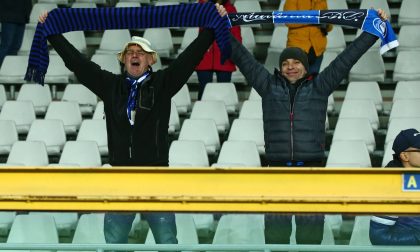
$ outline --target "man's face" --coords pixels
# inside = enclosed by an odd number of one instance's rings
[[[144,51],[140,46],[136,45],[130,45],[125,52],[124,57],[124,62],[125,68],[129,75],[133,76],[134,77],[139,77],[145,72],[148,70],[148,66],[153,64],[153,55]]]
[[[403,162],[406,161],[405,167],[409,167],[420,168],[420,149],[410,147],[405,151],[401,153],[404,156],[400,158]]]
[[[307,72],[302,62],[296,59],[287,59],[282,62],[280,67],[281,69],[281,73],[290,83],[294,84],[298,80],[302,78],[306,75]]]

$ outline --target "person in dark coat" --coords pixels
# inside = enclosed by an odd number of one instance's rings
[[[0,13],[1,31],[0,54],[0,67],[4,59],[8,55],[16,55],[20,48],[21,47],[26,23],[29,23],[29,18],[32,7],[32,0],[0,0]]]
[[[200,61],[202,57],[214,40],[213,30],[205,29],[167,68],[153,72],[152,66],[157,62],[157,54],[148,40],[141,37],[134,36],[117,55],[118,59],[124,66],[123,74],[114,74],[100,68],[100,66],[88,59],[66,40],[62,34],[48,36],[48,40],[63,60],[67,68],[74,72],[78,80],[98,96],[104,103],[104,108],[107,130],[109,157],[110,166],[168,166],[169,143],[168,138],[168,127],[172,97],[182,88]],[[156,244],[177,244],[175,218],[174,213],[143,213],[142,216],[146,218],[152,231]],[[105,213],[104,232],[107,243],[128,243],[128,236],[136,213]],[[226,9],[216,3],[216,8],[221,16],[227,15]],[[44,23],[48,15],[48,11],[39,16],[39,22]]]
[[[324,165],[325,159],[325,127],[328,99],[329,95],[338,87],[342,80],[346,77],[353,66],[376,41],[379,38],[366,32],[364,32],[341,53],[318,75],[309,74],[309,64],[307,54],[301,48],[291,47],[284,49],[279,58],[279,70],[275,69],[274,74],[272,74],[248,52],[244,46],[231,36],[232,52],[231,59],[238,67],[245,77],[247,81],[258,93],[262,99],[265,147],[268,166],[284,166],[295,167],[312,166],[319,167]],[[296,215],[296,243],[301,244],[320,244],[323,237],[324,215]],[[286,215],[266,214],[265,219],[265,235],[266,243],[289,243],[292,229],[291,221],[292,215]],[[377,10],[381,19],[386,20],[387,16],[383,10]]]
[[[369,235],[372,245],[420,245],[420,216],[372,216],[370,223]],[[393,159],[385,166],[391,168],[420,168],[420,133],[415,129],[410,129],[402,130],[395,138],[392,149],[394,150]]]

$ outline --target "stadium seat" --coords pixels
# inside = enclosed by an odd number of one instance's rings
[[[189,27],[185,29],[184,35],[182,38],[181,44],[180,47],[177,52],[178,52],[178,54],[182,53],[198,35],[199,29],[195,27]]]
[[[18,141],[18,133],[15,124],[15,122],[11,120],[5,120],[1,119],[0,122],[0,155],[7,154],[9,154],[12,147],[14,143]]]
[[[82,214],[79,219],[73,236],[72,243],[77,244],[106,244],[104,233],[104,213],[91,213],[89,214]],[[86,251],[80,251],[83,252],[88,252]]]
[[[354,140],[350,141],[334,141],[331,145],[326,164],[327,167],[358,167],[360,168],[371,167],[371,162],[368,149],[364,141],[360,140]],[[348,154],[351,153],[351,155]]]
[[[420,80],[416,81],[399,81],[396,86],[393,97],[393,102],[398,101],[396,100],[411,99],[420,99]]]
[[[393,103],[389,117],[389,121],[388,125],[396,118],[413,118],[420,117],[420,110],[418,109],[420,106],[420,99],[404,99],[402,100],[397,100]]]
[[[359,140],[364,141],[370,154],[373,153],[376,148],[376,143],[374,134],[372,128],[368,119],[364,117],[362,118],[343,118],[339,119],[335,128],[333,137],[332,142],[339,141]]]
[[[131,41],[131,37],[130,32],[128,29],[121,29],[119,30],[105,30],[102,36],[101,41],[99,47],[96,51],[95,53],[98,54],[113,54],[114,56],[123,49],[124,45],[129,41]]]
[[[169,28],[146,28],[144,32],[143,37],[149,41],[151,43],[152,47],[158,54],[161,58],[169,58],[173,52],[174,51],[174,47],[171,33],[170,32]]]
[[[250,53],[253,54],[254,48],[255,50],[256,44],[255,37],[253,31],[251,27],[243,26],[241,26],[240,29],[241,29],[242,45],[246,48],[247,48]]]
[[[22,43],[20,48],[18,52],[18,55],[29,55],[29,54],[32,44],[35,32],[35,29],[29,28],[27,29],[25,29],[23,36]]]
[[[371,100],[351,100],[345,99],[342,105],[339,116],[338,120],[342,119],[343,118],[368,118],[372,127],[374,131],[378,130],[379,126],[379,119],[376,107],[373,101]]]
[[[339,53],[343,51],[346,47],[346,43],[344,34],[343,30],[341,26],[334,26],[332,30],[328,33],[327,40],[327,44],[326,49],[327,51],[331,51]]]
[[[264,215],[260,214],[224,214],[220,219],[218,224],[214,235],[213,244],[236,244],[234,245],[243,244],[265,244],[264,227]]]
[[[347,1],[345,0],[327,0],[327,3],[328,9],[334,10],[347,9],[348,9]]]
[[[194,140],[203,141],[205,145],[208,155],[214,155],[219,151],[220,147],[220,141],[217,129],[216,123],[211,119],[186,119],[184,121],[179,134],[178,140]]]
[[[10,165],[23,166],[47,166],[49,162],[48,157],[47,151],[44,142],[38,141],[16,141],[13,145],[8,157],[6,164]]]
[[[228,141],[253,141],[257,145],[258,151],[260,155],[264,155],[265,153],[264,131],[263,126],[263,121],[258,119],[242,119],[238,118],[233,121],[228,137]]]
[[[58,164],[61,165],[67,166],[92,167],[99,167],[102,165],[101,161],[101,157],[99,151],[97,143],[93,141],[67,141],[64,147]]]
[[[251,88],[251,90],[249,94],[248,100],[257,100],[261,101],[262,99],[261,97],[254,88]]]
[[[92,115],[97,103],[97,96],[91,91],[88,88],[81,84],[68,84],[69,85],[66,85],[61,101],[70,101],[77,102],[79,105],[80,110],[83,116],[84,115]]]
[[[239,118],[242,119],[261,119],[262,121],[263,116],[262,105],[262,101],[260,100],[245,100],[242,105],[241,110],[240,108]]]
[[[402,51],[418,51],[420,50],[420,46],[418,42],[420,39],[420,33],[418,32],[420,29],[420,24],[416,25],[404,25],[400,28],[398,36],[399,45],[397,48],[397,53],[401,52]]]
[[[30,126],[36,117],[34,108],[32,102],[28,101],[15,101],[7,100],[3,105],[2,109],[0,113],[0,120],[11,120],[15,122],[16,129],[19,134],[27,134],[29,130]]]
[[[333,94],[334,93],[330,94],[328,98],[327,109],[327,113],[331,113],[335,111],[335,100]]]
[[[154,2],[154,5],[157,6],[174,5],[180,4],[179,3],[180,1],[162,0],[164,1],[158,1]]]
[[[64,5],[68,4],[68,0],[39,0],[36,2],[41,3],[53,3],[57,4]]]
[[[168,132],[170,134],[174,134],[180,130],[180,120],[178,112],[176,106],[175,102],[172,99],[171,101],[170,118],[169,117]]]
[[[234,83],[230,82],[226,82],[222,83],[218,82],[210,82],[206,84],[201,100],[202,101],[221,101],[225,104],[228,114],[232,114],[238,111],[238,105],[239,101],[237,92]]]
[[[408,81],[413,80],[420,80],[420,66],[417,61],[417,60],[420,56],[420,51],[402,51],[398,53],[397,58],[395,64],[393,75],[393,80],[396,81],[400,81],[404,80]]]
[[[71,31],[73,32],[69,32],[63,33],[63,36],[79,51],[84,54],[88,53],[87,52],[87,44],[85,35],[83,31]],[[54,49],[50,51],[50,54],[57,54],[57,53]]]
[[[34,215],[22,214],[16,216],[9,233],[6,243],[17,244],[33,243],[50,244],[58,244],[59,240],[57,231],[54,219],[52,216],[38,215]],[[51,252],[54,250],[41,250],[44,252]],[[14,250],[4,250],[10,252]],[[20,250],[23,251],[31,251],[29,250]]]
[[[79,106],[77,102],[69,101],[54,101],[50,103],[45,116],[45,119],[58,119],[63,121],[64,126],[66,134],[75,135],[79,128],[82,122],[82,118]]]
[[[103,101],[99,101],[96,106],[94,112],[93,117],[92,115],[92,119],[103,119],[104,121],[105,117],[104,110],[104,105]]]
[[[193,107],[191,112],[190,119],[210,119],[215,121],[217,128],[219,133],[224,133],[228,131],[230,126],[228,115],[224,102],[220,101],[196,101]]]
[[[288,28],[287,26],[275,26],[274,30],[273,31],[268,49],[268,53],[269,55],[272,51],[273,52],[281,53],[286,47],[287,40]],[[278,69],[279,63],[279,57],[277,57],[277,67]],[[279,56],[279,54],[276,54],[276,56]],[[269,69],[270,71],[273,69]]]
[[[382,111],[383,109],[383,100],[380,88],[378,83],[373,81],[368,81],[370,82],[350,82],[348,85],[345,95],[345,99],[348,100],[372,100],[376,107],[377,112],[378,111]]]
[[[95,2],[79,2],[75,1],[77,2],[73,2],[71,5],[72,8],[97,8],[97,6]]]
[[[323,55],[323,59],[320,67],[320,71],[324,70],[334,59],[336,59],[338,52],[334,51],[325,51]]]
[[[399,13],[398,16],[398,24],[399,26],[408,25],[420,25],[420,15],[419,17],[420,9],[420,2],[416,0],[402,0]]]
[[[76,141],[93,141],[97,143],[99,151],[102,156],[108,155],[108,144],[106,124],[105,120],[99,119],[86,119],[82,121],[79,131],[77,135]]]
[[[383,9],[388,16],[388,20],[391,22],[392,21],[391,16],[391,14],[389,6],[387,0],[361,0],[360,7],[358,8],[363,9],[372,9],[370,8],[379,9],[377,8]]]
[[[216,163],[212,164],[212,167],[220,168],[231,167],[236,167],[240,168],[245,167],[261,167],[261,162],[256,143],[252,141],[231,141],[229,140],[224,142],[222,146]]]
[[[0,234],[4,236],[7,236],[9,233],[10,229],[12,225],[16,215],[16,211],[0,211]]]
[[[33,121],[30,128],[27,136],[26,141],[39,141],[44,142],[48,155],[59,155],[64,146],[66,140],[66,136],[63,123],[61,120],[51,119],[46,119],[42,120],[38,119]]]
[[[182,88],[172,97],[172,101],[174,101],[179,115],[185,115],[189,112],[191,111],[191,101],[190,92],[187,84],[184,84]]]
[[[274,71],[274,69],[279,69],[279,59],[281,52],[275,51],[270,51],[272,52],[268,53],[266,58],[264,62],[264,67],[271,73],[275,72]]]
[[[46,84],[42,86],[37,84],[23,84],[20,89],[18,95],[16,99],[18,101],[31,101],[33,104],[35,111],[36,115],[45,115],[46,112],[48,107],[52,100],[52,97],[49,85]]]
[[[367,216],[356,216],[355,218],[353,230],[350,238],[349,245],[354,246],[367,246],[372,245],[370,241],[369,234],[370,226],[370,222],[371,216],[365,215]]]
[[[120,1],[116,3],[115,7],[123,8],[124,7],[140,7],[141,5],[141,3],[139,2],[132,2],[126,1],[122,2]]]
[[[36,215],[51,216],[55,219],[54,220],[59,236],[68,236],[72,235],[74,230],[75,230],[78,220],[78,213],[76,212],[35,212],[31,211],[28,215]]]
[[[72,78],[74,79],[74,75],[65,65],[63,60],[60,56],[56,55],[50,55],[48,68],[44,79],[45,83],[56,84],[65,84],[69,83],[69,79]]]
[[[26,73],[26,67],[23,67],[23,66],[27,66],[29,57],[28,55],[7,55],[4,59],[2,66],[1,64],[0,73],[0,83],[5,84],[20,84],[25,83],[24,78],[24,77]],[[22,66],[22,67],[15,67],[17,66]],[[13,95],[12,98],[14,98]]]
[[[377,50],[368,50],[357,62],[351,69],[349,75],[349,81],[376,81],[383,82],[385,78],[385,66],[384,61],[382,57]]]
[[[96,53],[91,57],[91,61],[96,63],[97,64],[102,68],[100,69],[106,70],[112,73],[117,74],[121,74],[121,67],[116,55],[112,54],[102,54]]]
[[[205,145],[203,141],[197,140],[176,140],[171,143],[169,150],[169,167],[209,167],[209,162]]]
[[[0,112],[1,110],[3,105],[6,101],[7,100],[7,96],[6,91],[4,85],[1,85],[0,83]]]

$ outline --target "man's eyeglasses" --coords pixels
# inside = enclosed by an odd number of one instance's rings
[[[135,54],[139,55],[143,55],[147,53],[143,51],[129,50],[127,50],[126,53],[126,55],[131,56],[135,55]]]

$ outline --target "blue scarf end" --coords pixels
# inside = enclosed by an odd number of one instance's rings
[[[46,73],[46,70],[42,70],[39,68],[38,67],[29,65],[27,68],[27,70],[24,79],[25,81],[29,81],[29,82],[33,81],[42,85],[43,87]]]

